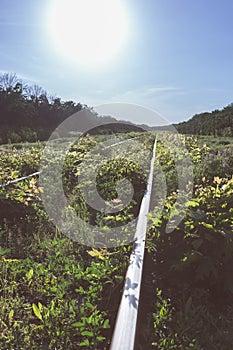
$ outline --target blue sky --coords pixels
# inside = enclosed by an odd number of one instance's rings
[[[196,113],[219,109],[233,102],[233,0],[216,0],[124,0],[129,24],[128,42],[113,62],[101,67],[90,69],[86,69],[64,58],[57,50],[48,30],[48,14],[52,0],[0,0],[0,71],[15,72],[26,81],[38,83],[52,95],[93,106],[104,103],[119,102],[135,103],[156,110],[167,119],[172,122],[176,122],[186,120]],[[141,123],[154,124],[153,117],[143,120],[138,120],[132,116],[131,121]]]

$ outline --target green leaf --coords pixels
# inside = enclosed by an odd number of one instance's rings
[[[201,224],[205,227],[211,229],[213,228],[213,225],[211,224],[207,224],[209,223],[202,222]]]
[[[188,201],[186,205],[186,206],[191,207],[195,207],[199,206],[199,203],[193,200],[192,201]]]
[[[74,327],[82,327],[84,324],[81,322],[76,322],[71,325]]]
[[[91,337],[95,336],[94,335],[94,333],[90,331],[83,331],[82,330],[81,335]]]
[[[38,301],[38,305],[40,312],[43,310],[43,305],[39,302]]]
[[[94,309],[94,307],[90,302],[86,302],[86,306],[90,309]]]
[[[101,336],[97,336],[97,338],[95,338],[99,341],[102,341],[106,339],[105,337]]]
[[[9,321],[11,322],[14,315],[14,310],[13,309],[9,312],[8,317]]]
[[[79,346],[89,346],[89,344],[90,344],[88,339],[86,339],[80,343]]]
[[[33,269],[30,269],[28,273],[26,274],[26,278],[29,280],[33,277],[34,271]]]
[[[106,329],[106,328],[110,328],[109,321],[110,320],[106,319],[103,324],[103,328]]]
[[[43,329],[44,327],[44,325],[39,325],[35,328],[38,329]]]
[[[42,321],[43,317],[42,319],[42,315],[39,309],[36,304],[33,303],[32,306],[35,316]]]

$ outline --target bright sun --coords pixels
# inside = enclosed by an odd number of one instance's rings
[[[123,47],[128,33],[128,28],[125,8],[123,6],[121,0],[54,0],[49,14],[49,30],[56,47],[63,55],[77,63],[87,66],[93,66],[97,67],[102,64],[114,58]]]

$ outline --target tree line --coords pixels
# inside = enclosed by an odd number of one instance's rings
[[[191,119],[185,122],[182,122],[174,125],[180,133],[187,134],[203,135],[222,136],[226,137],[229,136],[233,137],[233,103],[227,106],[220,110],[215,110],[211,112],[207,112],[194,115]]]
[[[43,88],[36,84],[32,85],[26,84],[13,73],[5,73],[0,75],[0,121],[1,125],[0,132],[0,143],[28,141],[47,140],[52,131],[64,120],[69,116],[83,109],[88,107],[80,103],[76,103],[72,101],[62,101],[61,98],[50,96]]]
[[[19,79],[15,73],[4,73],[0,75],[0,121],[1,125],[0,132],[0,144],[26,141],[33,142],[38,140],[42,141],[48,139],[51,133],[58,125],[68,117],[75,113],[85,109],[92,112],[91,117],[91,125],[94,127],[100,124],[98,116],[91,108],[84,104],[78,103],[71,100],[62,102],[61,98],[50,96],[43,88],[36,84],[30,85]],[[231,104],[221,110],[216,110],[195,115],[189,120],[174,125],[179,132],[185,134],[207,135],[218,136],[233,136],[233,104]],[[101,123],[114,123],[117,119],[110,117],[103,117]],[[133,130],[137,127],[132,123],[128,123],[128,127],[124,126],[123,129],[128,132]],[[169,130],[170,126],[162,127],[152,127],[142,126],[146,129],[151,130],[164,129]],[[117,125],[112,124],[112,131],[117,131],[122,132],[122,130],[117,130]]]
[[[97,113],[90,107],[84,104],[76,103],[71,100],[62,102],[61,98],[50,96],[43,88],[36,84],[32,85],[27,84],[17,77],[16,73],[4,73],[0,75],[0,121],[1,125],[0,132],[0,144],[10,143],[42,141],[46,141],[57,126],[70,116],[82,110],[86,112],[82,114],[83,120],[79,123],[81,130],[86,128],[90,129],[95,128],[90,133],[113,133],[120,132],[143,131],[143,129],[132,124],[123,121],[119,122],[114,118],[110,116],[99,117]],[[108,126],[99,128],[98,126],[104,124],[108,124]]]

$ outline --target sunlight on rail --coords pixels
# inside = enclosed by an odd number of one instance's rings
[[[154,166],[156,149],[156,141],[155,139],[148,181],[147,189],[142,201],[138,219],[134,241],[133,250],[131,254],[128,269],[126,275],[123,293],[118,313],[113,337],[110,350],[133,350],[134,348],[137,321],[140,292],[142,278],[143,264],[145,245],[147,226],[147,217],[149,210],[152,187]]]

